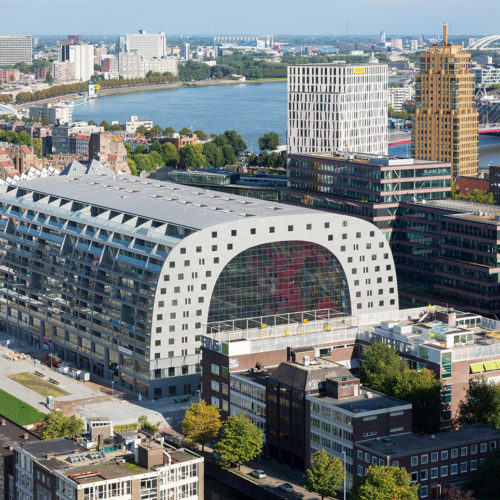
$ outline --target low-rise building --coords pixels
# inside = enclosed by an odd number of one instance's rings
[[[85,134],[83,135],[98,134],[104,132],[104,128],[96,125],[90,125],[85,122],[69,122],[53,126],[52,133],[52,139],[54,152],[57,153],[70,154],[70,141],[69,139],[72,134]]]
[[[412,100],[414,94],[414,90],[410,85],[405,86],[389,87],[389,105],[395,110],[400,112],[403,108],[403,104],[407,101]]]
[[[14,445],[14,458],[15,466],[14,475],[15,499],[48,499],[81,500],[119,497],[125,500],[137,500],[163,498],[168,499],[182,498],[189,500],[202,499],[204,495],[203,478],[203,458],[185,449],[177,449],[144,438],[138,443],[132,442],[133,450],[127,449],[123,443],[111,442],[101,439],[101,446],[88,448],[93,444],[68,438],[67,437]]]
[[[310,449],[309,462],[313,460],[314,453],[323,449],[331,456],[341,459],[346,471],[346,487],[351,490],[355,478],[354,471],[354,447],[357,442],[371,437],[379,439],[411,432],[412,424],[412,408],[411,404],[372,390],[366,390],[359,387],[359,379],[351,376],[338,376],[334,378],[327,378],[323,388],[319,387],[315,393],[306,396],[309,405],[307,413],[309,434],[308,439]]]
[[[354,475],[355,479],[362,477],[371,465],[404,467],[410,475],[412,483],[419,483],[418,498],[427,499],[440,498],[442,488],[452,484],[458,484],[470,479],[488,455],[494,451],[500,444],[500,431],[481,424],[473,424],[454,431],[445,432],[432,435],[416,435],[411,433],[383,438],[357,441],[354,446]]]
[[[66,106],[56,103],[38,103],[29,107],[29,117],[39,120],[45,119],[55,124],[63,124],[71,122],[72,118],[72,109],[70,106]]]
[[[52,71],[53,77],[55,82],[61,82],[76,81],[76,66],[74,62],[66,61],[63,62],[59,61],[54,61]]]
[[[129,120],[126,121],[123,128],[124,128],[126,132],[131,134],[135,134],[138,128],[142,126],[149,130],[153,127],[153,120],[139,120],[137,115],[132,115]]]
[[[14,481],[14,459],[13,444],[27,443],[40,440],[41,438],[35,434],[27,430],[4,416],[0,415],[0,500],[8,500],[14,498],[13,479]]]
[[[89,159],[89,146],[90,136],[86,134],[70,134],[69,140],[70,154],[75,154],[81,158],[85,159]]]
[[[193,133],[188,135],[181,135],[178,133],[174,133],[167,137],[163,137],[159,138],[159,143],[164,143],[168,142],[173,144],[176,148],[179,151],[187,145],[190,144],[195,144],[200,143],[198,139],[197,134]]]

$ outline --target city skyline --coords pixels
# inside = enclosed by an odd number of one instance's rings
[[[122,1],[118,10],[115,4],[88,0],[84,10],[79,3],[60,0],[51,0],[51,10],[36,0],[20,0],[14,3],[0,0],[0,4],[9,9],[9,22],[4,24],[1,29],[2,34],[18,34],[31,33],[42,35],[70,32],[84,33],[89,35],[134,32],[141,28],[151,32],[165,31],[167,35],[187,33],[198,34],[237,34],[262,33],[312,35],[316,34],[337,36],[361,34],[375,34],[383,30],[390,34],[414,35],[439,33],[443,22],[449,22],[451,35],[466,34],[495,34],[498,30],[495,20],[500,13],[500,4],[489,5],[489,16],[478,16],[473,3],[466,0],[443,0],[437,5],[433,0],[409,0],[403,3],[396,0],[356,0],[347,5],[340,1],[322,0],[312,0],[308,2],[301,0],[267,2],[257,0],[236,10],[229,0],[216,0],[210,3],[200,0],[192,0],[190,4],[190,16],[185,16],[183,4],[171,4],[154,0],[149,3],[150,9],[137,11],[137,4],[129,0]],[[380,19],[375,24],[372,19]]]

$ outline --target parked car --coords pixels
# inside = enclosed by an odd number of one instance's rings
[[[260,479],[266,478],[266,473],[262,470],[258,469],[256,470],[252,470],[254,471],[250,472],[250,475],[255,478]]]
[[[287,483],[282,483],[278,488],[278,489],[287,493],[292,493],[293,491],[293,487],[291,484]]]

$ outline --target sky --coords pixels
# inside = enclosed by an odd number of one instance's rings
[[[387,34],[438,34],[444,21],[449,23],[450,34],[499,34],[500,0],[492,0],[479,3],[473,0],[142,0],[0,0],[0,34],[117,34],[135,32],[140,28],[150,32],[164,31],[168,34],[284,34],[311,35],[318,34],[333,35],[377,34],[384,30]]]

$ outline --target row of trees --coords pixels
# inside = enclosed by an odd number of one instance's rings
[[[16,102],[20,104],[50,98],[58,97],[70,94],[85,92],[88,86],[87,82],[74,83],[61,85],[56,85],[45,89],[34,92],[20,92],[16,97]],[[176,76],[169,73],[164,75],[152,76],[141,78],[127,79],[121,78],[109,80],[104,80],[100,82],[101,88],[104,89],[126,87],[141,85],[149,85],[163,83],[169,83],[178,80]]]
[[[219,168],[236,163],[239,155],[248,147],[241,136],[234,131],[226,131],[220,135],[212,134],[212,140],[203,144],[187,144],[179,153],[173,144],[167,143],[162,144],[158,141],[153,141],[149,148],[145,145],[138,145],[134,151],[130,145],[125,144],[128,154],[128,163],[134,176],[143,171],[154,171],[160,166],[166,165],[174,168],[181,164],[187,168],[206,168],[211,166]],[[202,140],[208,136],[202,131],[194,131]],[[183,129],[178,132],[184,136],[191,132],[187,129]]]

